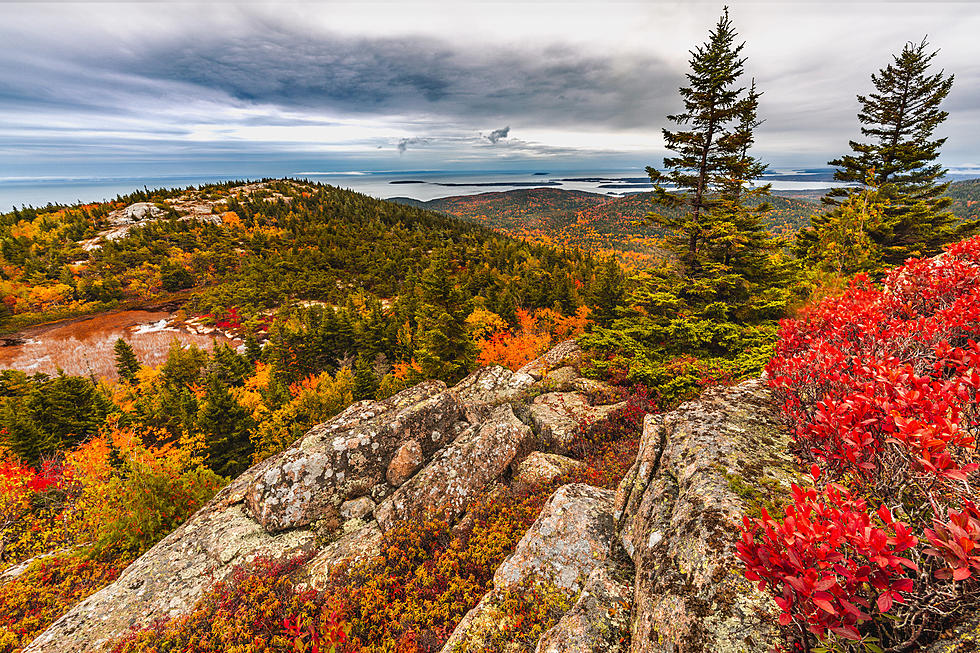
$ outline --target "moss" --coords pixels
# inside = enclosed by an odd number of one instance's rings
[[[744,502],[746,507],[745,514],[752,518],[760,518],[764,508],[771,516],[777,517],[781,515],[783,510],[781,500],[785,494],[786,489],[779,480],[761,475],[757,476],[752,484],[748,482],[741,475],[729,472],[718,465],[719,469],[725,478],[730,490]]]

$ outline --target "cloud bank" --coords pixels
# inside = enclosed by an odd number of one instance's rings
[[[0,54],[0,175],[108,165],[150,166],[154,159],[214,167],[241,160],[328,160],[368,167],[517,166],[550,158],[569,167],[577,160],[641,166],[660,154],[664,116],[680,108],[676,90],[685,79],[687,50],[703,40],[719,9],[710,3],[455,5],[453,10],[426,5],[255,5],[3,4],[0,31],[6,46]],[[846,23],[834,4],[793,2],[733,6],[733,18],[747,44],[748,70],[763,91],[758,149],[776,164],[819,165],[857,135],[855,93],[869,91],[869,73],[888,62],[889,53],[929,31],[931,43],[943,49],[939,64],[957,73],[957,83],[947,105],[952,117],[944,128],[952,164],[979,163],[980,69],[972,43],[980,23],[969,3],[857,3]]]

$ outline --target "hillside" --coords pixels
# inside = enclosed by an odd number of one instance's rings
[[[488,226],[514,236],[563,248],[578,248],[592,252],[613,254],[626,264],[648,264],[663,257],[661,242],[662,232],[642,219],[652,211],[657,209],[651,192],[640,192],[612,198],[598,194],[550,188],[538,188],[441,198],[422,202],[403,197],[390,198],[394,201],[448,214],[466,221]],[[804,200],[774,196],[769,201],[773,208],[766,219],[775,233],[791,235],[804,224],[814,209],[813,203]]]
[[[980,218],[980,179],[972,179],[974,180],[959,181],[951,184],[946,194],[954,200],[951,209],[956,216],[961,219],[976,219]]]

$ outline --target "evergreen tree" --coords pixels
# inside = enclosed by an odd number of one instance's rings
[[[596,324],[603,326],[609,326],[616,317],[616,308],[622,305],[625,292],[625,278],[622,270],[615,260],[611,258],[606,261],[597,273],[596,288],[592,303],[593,311],[592,317]]]
[[[977,230],[976,221],[956,225],[954,216],[947,210],[952,200],[943,196],[949,184],[943,181],[946,171],[937,160],[946,138],[934,138],[934,131],[947,119],[948,113],[940,108],[952,86],[954,77],[943,72],[930,73],[930,66],[939,51],[930,51],[924,38],[919,44],[907,43],[893,61],[871,77],[875,91],[868,95],[857,95],[862,108],[858,115],[862,134],[869,142],[850,141],[851,153],[829,162],[837,168],[835,180],[863,185],[869,172],[873,170],[873,182],[887,202],[884,221],[868,235],[880,247],[884,264],[896,264],[911,256],[933,255],[939,252],[944,244]],[[852,188],[839,188],[831,191],[825,201],[838,207],[844,198],[856,191]],[[801,249],[808,249],[813,234],[804,234]]]
[[[884,221],[887,204],[872,173],[868,175],[863,190],[851,193],[835,210],[813,216],[809,229],[798,237],[796,246],[798,255],[809,268],[836,276],[839,280],[859,272],[871,272],[881,268],[881,249],[871,238],[869,234],[879,232]]]
[[[135,354],[133,348],[125,341],[121,338],[118,338],[114,346],[117,373],[120,378],[131,383],[135,380],[141,365]]]
[[[233,477],[245,470],[250,465],[252,446],[249,434],[254,425],[250,412],[235,401],[228,388],[221,380],[213,377],[208,382],[207,394],[198,414],[197,424],[200,431],[204,433],[207,453],[207,464],[217,474],[228,477]]]
[[[355,400],[372,399],[374,398],[379,386],[379,378],[374,370],[374,366],[368,356],[362,352],[357,357],[354,367],[354,378],[353,395]]]
[[[245,342],[245,356],[249,362],[253,365],[260,360],[262,353],[262,348],[254,334],[251,332],[247,334]]]
[[[663,130],[665,146],[677,154],[663,160],[664,173],[648,166],[647,171],[655,187],[655,197],[662,206],[686,210],[650,214],[650,219],[670,232],[670,243],[687,273],[696,274],[707,264],[707,247],[718,235],[718,193],[731,185],[734,164],[745,141],[732,133],[732,125],[739,125],[746,112],[746,99],[737,83],[743,72],[745,59],[740,56],[745,43],[735,45],[736,33],[730,20],[727,7],[706,42],[692,51],[687,78],[689,85],[679,88],[685,111],[667,118],[680,126],[689,126],[686,131]],[[756,94],[747,100],[758,99]]]

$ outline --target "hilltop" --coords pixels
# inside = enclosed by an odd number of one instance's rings
[[[563,248],[578,248],[592,252],[616,255],[623,262],[629,264],[649,263],[665,257],[661,245],[663,232],[642,219],[650,212],[658,209],[653,200],[653,192],[636,192],[618,198],[595,193],[549,188],[535,188],[440,198],[426,201],[396,196],[388,200],[451,215],[468,222],[484,225],[514,236]],[[774,196],[769,201],[773,208],[766,219],[774,233],[790,235],[800,228],[814,210],[814,204],[804,200]]]
[[[544,187],[446,197],[423,201],[405,197],[391,197],[389,201],[447,214],[465,221],[486,226],[516,237],[564,248],[579,248],[587,251],[614,255],[627,265],[646,264],[664,258],[664,252],[660,246],[663,233],[643,218],[652,211],[664,211],[653,202],[653,192],[636,192],[617,197],[588,192]],[[777,191],[767,200],[773,208],[764,218],[774,234],[790,237],[807,224],[811,215],[821,210],[822,191]],[[980,218],[980,179],[952,182],[947,193],[954,201],[951,209],[960,220]]]

